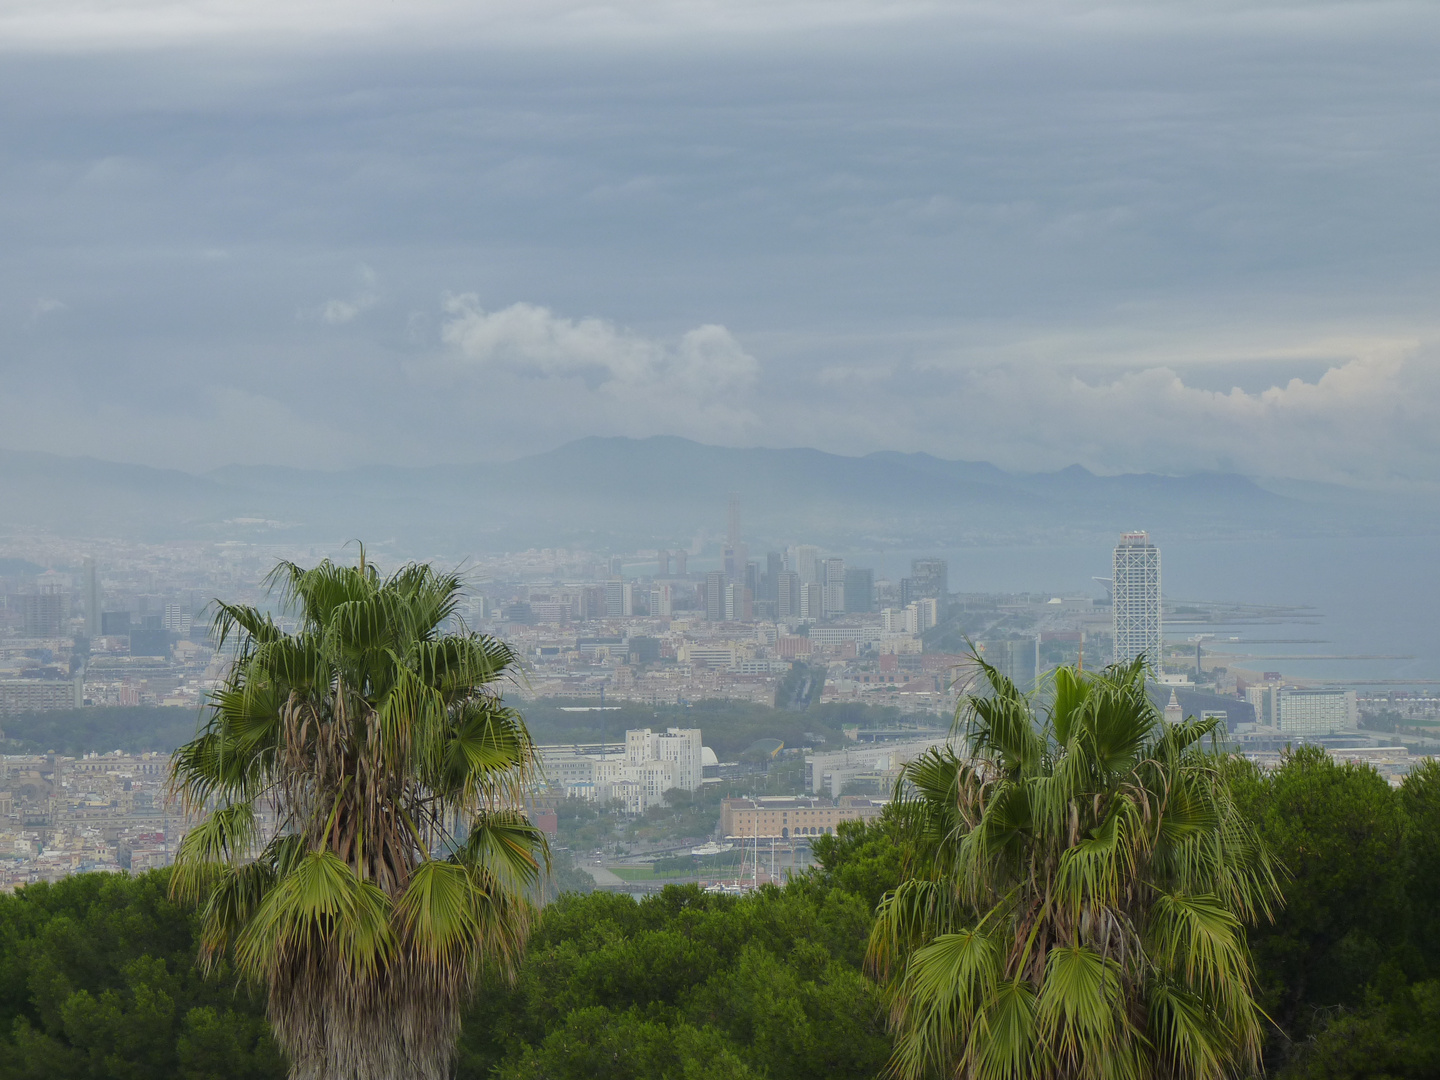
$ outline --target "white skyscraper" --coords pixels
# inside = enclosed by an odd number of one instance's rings
[[[1149,667],[1158,672],[1162,662],[1161,595],[1160,554],[1145,532],[1124,533],[1114,551],[1113,574],[1113,625],[1115,658],[1118,663],[1128,663],[1143,653]]]

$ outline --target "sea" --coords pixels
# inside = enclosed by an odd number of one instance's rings
[[[1237,605],[1244,608],[1229,621],[1184,626],[1177,615],[1166,628],[1167,643],[1188,642],[1201,633],[1215,635],[1203,643],[1204,648],[1236,654],[1233,667],[1280,672],[1284,678],[1323,681],[1371,693],[1391,689],[1425,694],[1427,687],[1440,688],[1440,538],[1432,536],[1273,538],[1220,541],[1168,540],[1161,534],[1151,534],[1161,553],[1162,592],[1169,606]],[[1112,545],[1098,543],[1077,545],[968,547],[962,549],[847,553],[847,564],[870,567],[896,581],[907,574],[911,557],[938,556],[947,559],[951,592],[1048,594],[1105,596],[1104,586],[1093,579],[1110,577]]]

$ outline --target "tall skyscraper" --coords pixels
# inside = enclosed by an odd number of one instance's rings
[[[1114,649],[1117,663],[1128,663],[1143,654],[1149,667],[1158,673],[1162,663],[1161,590],[1160,553],[1149,540],[1148,533],[1141,531],[1122,534],[1120,542],[1114,551],[1112,589]]]
[[[932,597],[944,603],[948,595],[948,564],[946,560],[937,558],[920,558],[912,560],[909,582],[909,596],[902,596],[902,602],[908,602],[925,597]]]
[[[607,580],[605,588],[605,618],[617,618],[624,617],[625,583],[623,578],[616,576]]]
[[[982,652],[985,660],[1013,682],[1019,690],[1027,693],[1035,687],[1037,672],[1037,639],[1033,637],[1017,637],[1009,639],[994,639],[982,643]]]
[[[809,620],[818,620],[823,618],[823,598],[824,586],[818,583],[812,583],[801,586],[800,617]]]
[[[684,549],[680,549],[675,552],[676,566],[676,575],[684,578],[687,574],[687,564],[688,552]]]
[[[86,557],[84,562],[85,614],[86,636],[93,639],[101,635],[101,603],[97,569],[94,558]]]
[[[747,554],[741,541],[741,528],[738,492],[730,492],[728,504],[727,539],[723,555],[723,569],[728,582],[742,581],[747,560]]]
[[[813,545],[798,545],[791,550],[790,569],[799,575],[802,585],[806,585],[820,583],[820,572],[818,562],[819,550]]]
[[[833,615],[843,613],[845,609],[845,588],[844,563],[842,558],[833,557],[823,560],[823,616],[827,618]]]
[[[737,621],[748,622],[752,620],[752,603],[750,591],[742,584],[738,582],[731,582],[725,586],[725,608],[724,617],[726,621]]]
[[[779,575],[785,571],[783,556],[780,552],[767,552],[766,561],[766,568],[762,591],[762,599],[773,601],[778,600]]]
[[[873,571],[869,569],[847,568],[844,572],[844,601],[846,613],[866,613],[874,610],[873,597],[874,592]]]
[[[778,575],[776,597],[776,608],[775,617],[780,620],[800,617],[802,585],[798,574],[790,571],[781,571]]]
[[[704,598],[706,619],[710,621],[723,621],[725,614],[724,596],[725,582],[725,575],[723,571],[711,571],[706,574],[704,590]]]
[[[659,549],[657,556],[657,577],[668,577],[670,574],[670,552],[665,549]]]
[[[9,598],[12,610],[19,610],[23,621],[23,632],[27,637],[48,638],[60,637],[66,621],[66,610],[65,596],[59,584],[42,584],[36,591]]]

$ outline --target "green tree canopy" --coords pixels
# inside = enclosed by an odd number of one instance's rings
[[[120,1080],[167,1075],[188,1080],[281,1080],[286,1068],[264,1020],[263,1003],[236,986],[232,971],[222,965],[205,977],[196,967],[192,912],[168,898],[169,870],[137,876],[82,873],[56,883],[29,885],[13,896],[0,894],[0,1080]]]
[[[1406,881],[1414,948],[1413,960],[1428,979],[1440,978],[1440,763],[1431,758],[1414,765],[1401,788],[1399,795],[1403,815],[1407,850]]]
[[[1361,1004],[1366,986],[1388,960],[1400,961],[1407,927],[1403,815],[1399,800],[1386,781],[1369,766],[1334,762],[1322,748],[1310,746],[1295,750],[1268,776],[1248,767],[1237,770],[1235,791],[1247,813],[1256,823],[1272,852],[1289,870],[1285,908],[1271,924],[1256,927],[1250,938],[1263,974],[1265,1004],[1270,1015],[1293,1036],[1305,1033],[1315,1008]]]
[[[1261,841],[1233,802],[1222,758],[1201,746],[1217,730],[1214,720],[1165,724],[1147,697],[1139,661],[1098,675],[1058,668],[1043,712],[996,669],[982,664],[986,691],[965,696],[957,716],[969,748],[966,756],[936,749],[905,768],[920,835],[913,872],[882,904],[871,939],[870,960],[888,982],[897,1042],[891,1069],[912,1080],[938,1073],[1001,1080],[1033,1076],[1119,1078],[1155,1076],[1221,1078],[1257,1065],[1262,1037],[1244,925],[1268,916],[1280,901],[1275,869]]]
[[[894,889],[905,876],[907,853],[912,847],[901,807],[891,802],[874,823],[861,820],[839,822],[834,834],[817,837],[811,842],[814,855],[821,865],[817,872],[825,884],[863,897],[873,912],[886,893]]]
[[[513,990],[478,996],[465,1025],[459,1072],[460,1079],[543,1077],[768,1077],[772,1080],[871,1080],[883,1066],[889,1051],[878,988],[859,970],[870,917],[863,900],[808,877],[783,888],[766,887],[742,898],[707,894],[694,885],[671,886],[637,903],[627,896],[597,892],[587,896],[566,896],[545,909],[532,935],[521,974]]]
[[[531,914],[526,896],[539,875],[544,840],[517,808],[534,764],[534,750],[522,719],[498,694],[516,659],[503,642],[459,630],[447,633],[459,595],[459,579],[413,564],[384,579],[362,554],[356,567],[279,565],[268,579],[299,626],[289,633],[255,608],[221,603],[215,629],[219,642],[236,641],[237,658],[199,736],[177,754],[172,785],[189,810],[204,818],[183,840],[173,881],[175,896],[202,903],[201,957],[211,964],[230,953],[241,972],[266,986],[268,1017],[299,1078],[356,1080],[447,1077],[462,1012],[483,962],[502,972],[512,970],[522,953]]]

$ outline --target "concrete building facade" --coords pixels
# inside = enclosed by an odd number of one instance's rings
[[[1304,689],[1286,688],[1276,691],[1274,708],[1278,727],[1282,734],[1303,737],[1334,735],[1347,728],[1354,728],[1359,717],[1355,691],[1335,689]]]
[[[878,819],[887,802],[856,797],[845,797],[835,800],[799,797],[728,798],[722,801],[720,829],[723,837],[733,840],[788,839],[832,835],[839,822],[853,820],[868,821]]]

